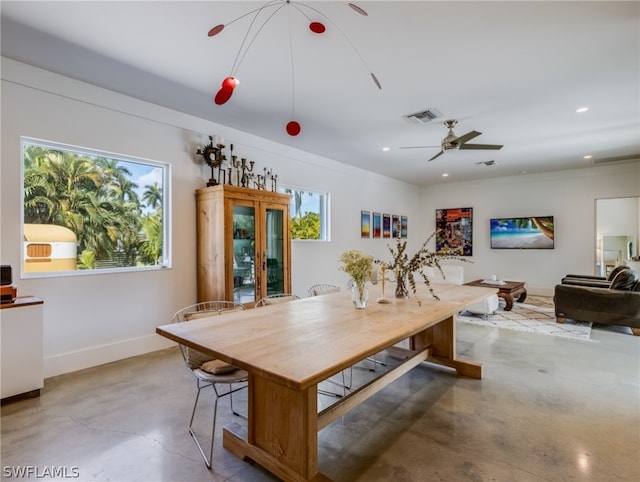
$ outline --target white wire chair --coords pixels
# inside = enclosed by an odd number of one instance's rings
[[[384,357],[382,362],[376,358],[379,353],[366,358],[365,360],[369,361],[369,362],[373,363],[373,368],[368,368],[369,371],[376,371],[378,364],[385,367],[388,365],[388,359],[389,355],[387,349],[382,352]],[[351,277],[347,283],[347,289],[350,290],[354,288],[355,282]],[[356,368],[361,369],[368,369],[358,365],[355,365]],[[372,274],[371,279],[374,279]]]
[[[256,308],[279,303],[297,300],[301,299],[296,295],[288,293],[279,293],[277,294],[273,294],[259,300],[255,305]]]
[[[196,377],[197,391],[189,424],[189,433],[193,439],[207,467],[211,468],[216,422],[218,400],[223,397],[230,396],[230,402],[231,410],[234,415],[241,416],[233,407],[233,393],[245,388],[248,377],[247,372],[225,363],[220,360],[212,360],[212,356],[203,353],[183,345],[179,344],[187,369]],[[196,435],[193,424],[201,389],[211,386],[215,395],[209,457],[208,459]],[[188,322],[197,319],[237,311],[244,310],[244,306],[227,301],[207,301],[194,304],[183,308],[176,312],[172,318],[172,323]],[[218,385],[228,385],[227,391],[220,391]],[[205,371],[203,366],[213,372]]]
[[[315,284],[308,289],[308,296],[317,296],[325,294],[334,293],[340,291],[340,287],[332,284]]]

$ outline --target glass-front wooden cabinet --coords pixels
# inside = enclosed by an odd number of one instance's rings
[[[196,190],[197,224],[198,301],[217,300],[235,301],[251,307],[260,299],[271,294],[291,292],[289,213],[290,195],[234,186],[221,185]]]

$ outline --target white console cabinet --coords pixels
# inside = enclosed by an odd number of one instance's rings
[[[0,362],[1,367],[0,390],[2,399],[23,395],[38,395],[40,390],[44,386],[43,375],[43,302],[40,298],[28,297],[17,297],[14,302],[0,304]]]

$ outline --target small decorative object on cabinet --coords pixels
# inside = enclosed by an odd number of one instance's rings
[[[226,185],[219,185],[196,190],[197,220],[197,264],[198,302],[212,299],[232,301],[252,308],[256,301],[272,294],[291,292],[289,208],[290,196],[286,194]]]

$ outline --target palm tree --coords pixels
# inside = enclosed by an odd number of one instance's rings
[[[142,196],[142,201],[151,209],[159,209],[162,207],[163,197],[162,188],[158,186],[157,181],[152,185],[146,185],[145,190]]]
[[[56,209],[54,187],[50,184],[43,161],[44,157],[41,149],[37,146],[31,146],[35,149],[25,149],[24,158],[24,223],[44,224],[50,223]]]
[[[551,239],[554,239],[554,230],[553,221],[549,218],[543,218],[535,217],[531,218],[533,222],[540,231],[546,236]]]
[[[159,264],[161,258],[163,253],[163,232],[161,218],[157,212],[156,215],[147,216],[142,220],[143,236],[143,240],[140,244],[140,252],[142,256],[142,260],[149,264]]]
[[[74,213],[81,212],[83,206],[87,204],[87,193],[96,190],[98,186],[97,181],[98,177],[92,169],[92,163],[87,159],[76,156],[68,152],[45,149],[35,145],[33,151],[25,150],[25,206],[29,206],[25,211],[25,222],[48,223],[66,225],[65,219],[69,217]]]
[[[103,180],[103,185],[111,196],[115,196],[121,202],[132,202],[139,203],[138,196],[136,191],[137,185],[130,180],[127,176],[131,176],[131,171],[121,163],[113,159],[108,159],[100,157],[95,160],[97,166],[102,170]]]

